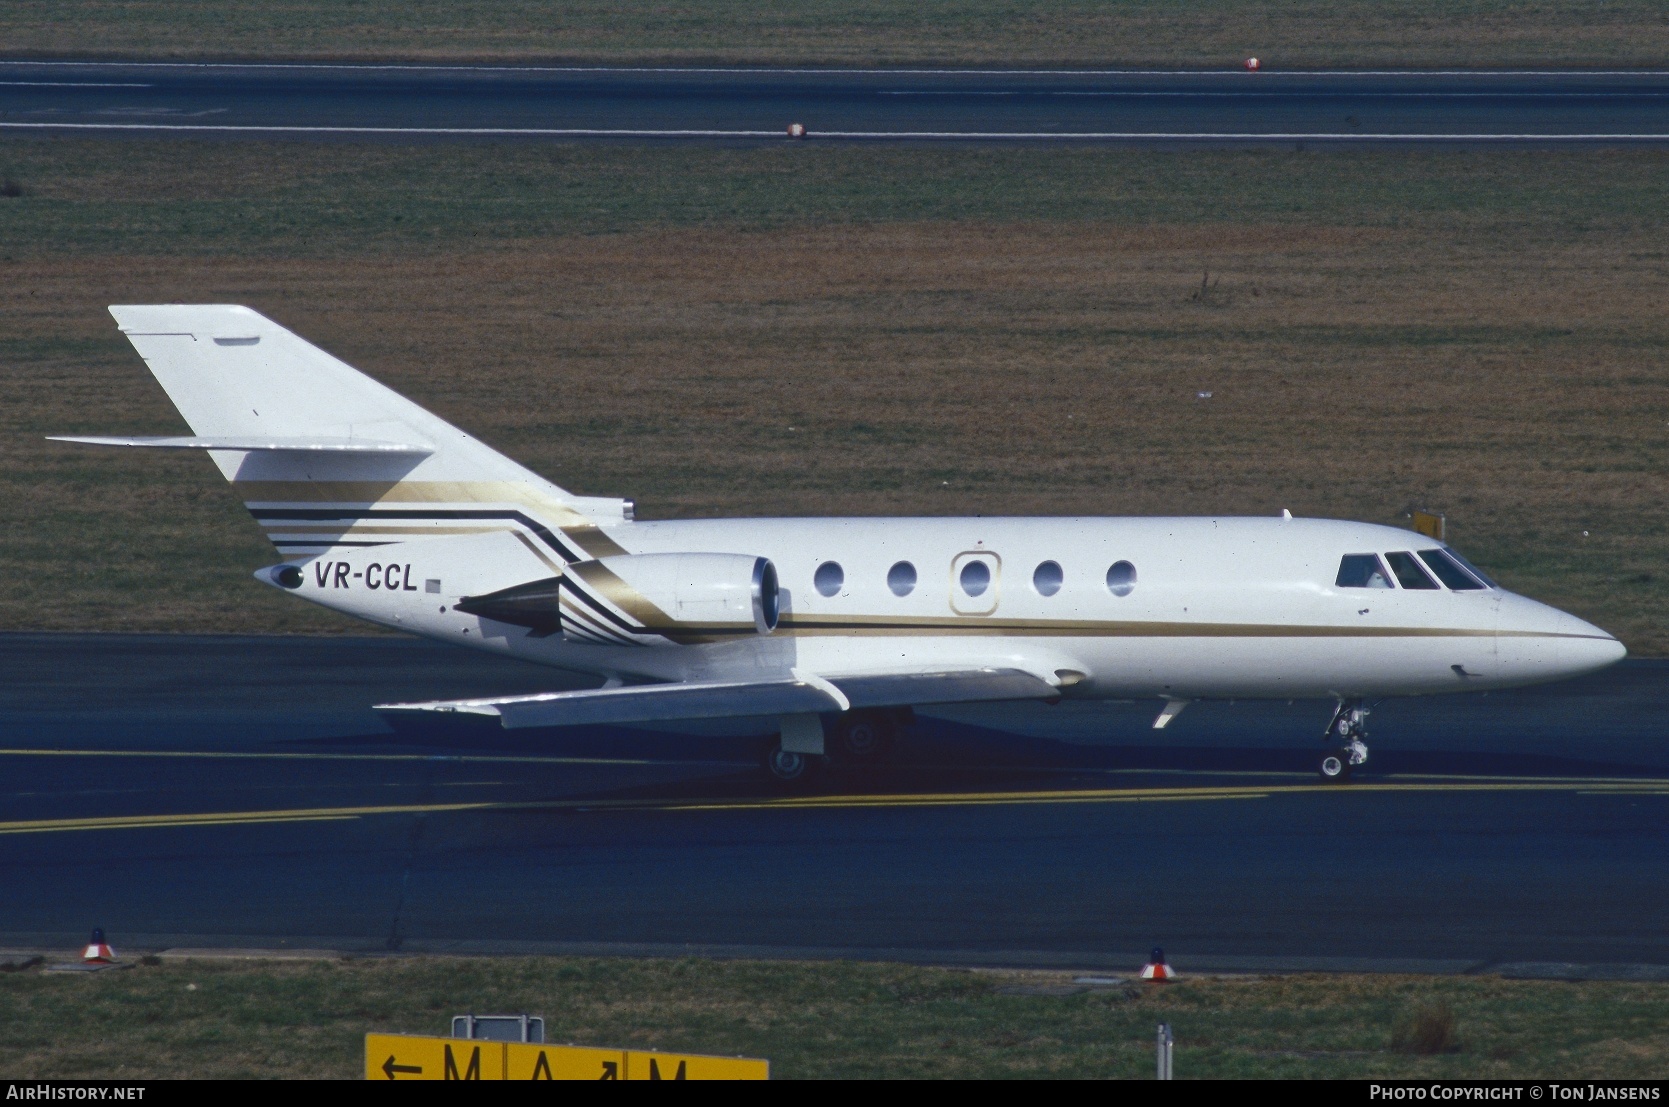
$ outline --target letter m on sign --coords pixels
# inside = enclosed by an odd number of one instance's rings
[[[668,1079],[682,1081],[687,1080],[687,1061],[680,1059],[675,1074],[669,1078],[662,1075],[656,1059],[652,1057],[649,1062],[649,1080],[663,1080]]]
[[[479,1045],[473,1047],[467,1067],[461,1076],[450,1044],[445,1044],[443,1080],[481,1080],[480,1068],[481,1064]]]

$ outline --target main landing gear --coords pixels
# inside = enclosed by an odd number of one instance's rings
[[[909,709],[883,709],[846,712],[827,725],[813,715],[784,719],[782,736],[767,752],[763,766],[775,785],[791,788],[808,788],[830,768],[855,769],[873,766],[885,760],[895,745],[899,728],[911,720]]]
[[[1324,741],[1328,747],[1321,756],[1318,768],[1321,779],[1328,783],[1342,783],[1349,779],[1354,768],[1366,762],[1369,752],[1365,739],[1367,735],[1365,722],[1369,712],[1360,699],[1340,700],[1329,725]]]
[[[896,742],[898,725],[903,721],[896,712],[880,710],[848,712],[840,716],[829,729],[830,753],[837,763],[854,766],[872,764],[885,760]]]
[[[765,768],[774,783],[784,786],[808,786],[817,776],[825,758],[818,755],[784,750],[778,743],[766,755]]]

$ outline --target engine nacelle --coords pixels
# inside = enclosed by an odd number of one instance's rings
[[[757,634],[769,634],[776,628],[779,614],[779,589],[776,571],[768,558],[741,555],[704,553],[676,553],[614,556],[568,566],[567,575],[578,591],[582,583],[653,629],[669,618],[674,626],[689,632],[706,628],[721,631],[751,630]]]
[[[568,565],[561,577],[549,578],[458,601],[455,608],[485,618],[528,627],[537,635],[560,633],[570,641],[609,645],[665,645],[746,634],[769,635],[777,625],[780,602],[777,574],[769,559],[746,555],[703,553],[618,555]]]

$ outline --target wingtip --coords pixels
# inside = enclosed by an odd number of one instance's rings
[[[455,714],[493,716],[503,716],[497,706],[490,703],[478,703],[470,701],[432,701],[428,702],[372,704],[372,711],[400,714]]]

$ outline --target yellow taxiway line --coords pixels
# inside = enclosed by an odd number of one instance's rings
[[[335,821],[392,815],[424,815],[478,811],[524,812],[547,811],[658,811],[675,812],[942,807],[1165,802],[1267,799],[1282,796],[1342,797],[1354,795],[1407,793],[1564,792],[1580,795],[1638,796],[1669,795],[1669,780],[1647,779],[1622,780],[1561,778],[1537,782],[1510,780],[1496,782],[1424,780],[1406,783],[1361,783],[1342,785],[1229,786],[887,794],[681,800],[587,799],[521,802],[492,801],[433,804],[360,806],[0,821],[0,834],[16,834]]]
[[[500,806],[491,802],[428,805],[403,805],[180,814],[141,815],[0,822],[0,834],[35,833],[69,831],[102,830],[348,820],[375,815],[440,813]]]
[[[1308,795],[1325,796],[1394,792],[1536,792],[1567,791],[1582,794],[1660,794],[1655,790],[1669,788],[1669,781],[1654,780],[1558,779],[1535,782],[1520,780],[1450,782],[1430,779],[1406,783],[1356,783],[1330,786],[1321,784],[1071,790],[869,795],[803,796],[750,800],[724,800],[657,803],[662,810],[732,810],[736,809],[963,806],[1001,804],[1143,802],[1207,799],[1261,799],[1281,795]]]
[[[641,759],[493,755],[411,754],[359,754],[295,752],[152,751],[144,750],[101,750],[2,748],[0,756],[210,759],[295,760],[394,762],[489,763],[637,766],[659,764],[703,763]]]
[[[731,759],[664,759],[452,754],[377,754],[271,751],[84,750],[53,748],[0,748],[0,757],[74,757],[192,759],[313,760],[323,761],[641,766],[667,764],[753,764]],[[1654,789],[1669,788],[1669,780],[1621,777],[1545,777],[1454,774],[1399,774],[1397,783],[1344,785],[1343,791],[1404,788],[1431,783],[1455,786],[1522,784],[1544,789],[1576,784],[1600,786],[1624,785],[1642,789],[1644,794],[1658,794]],[[1168,769],[1091,768],[1050,770],[1064,775],[1171,776],[1196,775],[1200,770]],[[1204,774],[1221,778],[1290,779],[1308,774],[1286,771],[1231,770]],[[1010,802],[1028,802],[1033,795],[1067,796],[1081,794],[1060,792],[1031,793],[994,793],[1014,797]],[[1258,791],[1311,791],[1311,785],[1260,786]],[[968,802],[980,802],[976,794],[969,794]],[[1175,791],[1179,789],[1140,789],[1144,791]],[[837,803],[843,797],[821,797]]]

